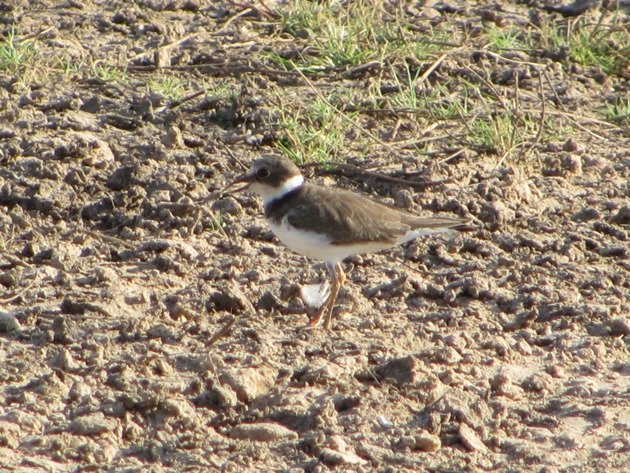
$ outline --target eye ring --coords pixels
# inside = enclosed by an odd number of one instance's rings
[[[268,169],[266,168],[261,168],[256,172],[256,176],[262,179],[269,177],[270,173]]]

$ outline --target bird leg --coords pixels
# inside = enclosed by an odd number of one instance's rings
[[[329,267],[332,273],[332,283],[330,293],[328,297],[317,314],[312,318],[309,321],[308,325],[312,327],[318,325],[325,314],[325,318],[324,329],[329,330],[334,306],[340,288],[346,280],[346,277],[339,263],[336,263]]]
[[[344,283],[346,279],[345,274],[339,262],[334,267],[334,283],[331,289],[330,299],[330,306],[327,312],[326,318],[324,324],[325,330],[329,330],[331,323],[333,310],[339,290]]]

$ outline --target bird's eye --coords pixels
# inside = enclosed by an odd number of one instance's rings
[[[269,177],[270,172],[269,171],[267,168],[260,168],[256,173],[257,177],[264,179],[265,178]]]

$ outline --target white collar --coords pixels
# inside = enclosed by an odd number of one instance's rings
[[[303,185],[304,179],[302,175],[298,174],[286,180],[282,185],[282,186],[276,189],[275,192],[266,194],[262,196],[264,205],[266,205],[275,200],[280,199],[289,193]]]

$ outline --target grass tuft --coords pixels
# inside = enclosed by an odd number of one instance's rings
[[[624,126],[630,126],[630,97],[626,98],[621,98],[611,103],[607,104],[605,108],[603,109],[603,113],[606,119]]]
[[[317,98],[303,108],[280,107],[279,127],[282,131],[282,135],[276,144],[279,150],[296,163],[301,164],[308,162],[326,163],[338,159],[344,147],[347,124],[330,102],[321,98]]]
[[[491,48],[499,52],[509,50],[513,50],[524,49],[528,47],[527,43],[522,38],[522,32],[508,29],[494,27],[492,28],[487,28],[486,30],[487,39]]]
[[[95,77],[101,80],[115,82],[123,84],[128,81],[128,75],[126,70],[106,65],[104,65],[97,61],[94,61],[90,66],[89,72],[90,76]]]
[[[37,53],[34,42],[29,42],[21,41],[13,25],[4,39],[0,43],[0,70],[23,77],[26,75],[27,70],[35,60]]]
[[[568,43],[570,58],[579,64],[586,66],[595,66],[607,74],[616,74],[620,73],[623,66],[627,63],[630,52],[630,46],[626,46],[625,54],[614,39],[618,37],[618,34],[612,33],[609,35],[596,36],[591,34],[588,30],[582,29],[570,36]],[[630,34],[624,39],[630,42]]]
[[[596,24],[597,25],[577,23],[570,28],[563,23],[548,21],[544,22],[538,30],[530,31],[526,42],[529,47],[544,50],[566,51],[568,60],[579,65],[598,68],[603,72],[610,75],[621,75],[628,62],[630,55],[630,34],[625,26],[617,17],[613,17],[608,25]]]
[[[160,75],[149,81],[148,86],[151,91],[159,94],[171,100],[177,100],[183,98],[186,93],[186,88],[182,79],[176,76],[168,75]]]
[[[309,40],[301,61],[295,63],[273,53],[267,57],[288,69],[296,66],[305,72],[312,68],[333,67],[351,67],[373,61],[383,61],[408,56],[425,58],[441,49],[439,45],[417,38],[408,41],[405,36],[410,33],[412,27],[402,17],[387,21],[383,20],[386,6],[384,2],[362,0],[348,3],[326,2],[313,2],[305,0],[299,0],[288,3],[286,8],[280,12],[283,32],[296,38]]]

